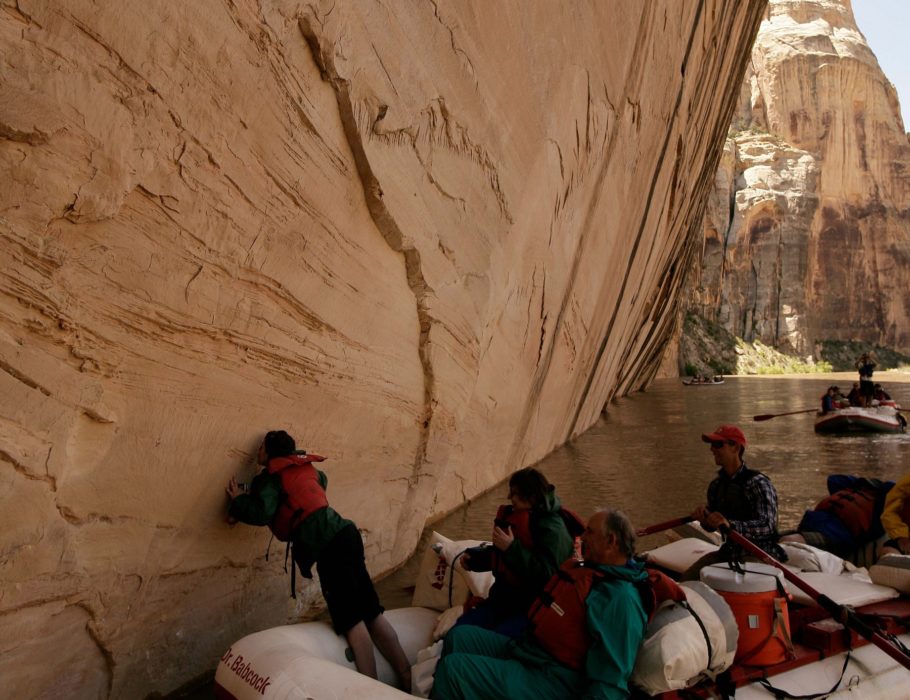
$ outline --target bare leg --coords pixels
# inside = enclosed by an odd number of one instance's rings
[[[401,645],[395,630],[381,613],[367,624],[370,636],[382,655],[388,660],[393,669],[400,679],[404,690],[409,693],[411,689],[411,668],[410,663]]]
[[[372,641],[369,632],[365,623],[361,621],[345,633],[346,638],[354,656],[355,666],[360,673],[375,679],[377,675],[376,665]]]

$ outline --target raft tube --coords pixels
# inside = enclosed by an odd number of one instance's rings
[[[396,676],[387,661],[376,650],[378,681],[360,674],[356,669],[351,652],[344,637],[336,634],[328,621],[317,621],[267,629],[242,638],[227,650],[218,664],[215,676],[215,697],[219,700],[266,700],[364,698],[391,700],[413,697],[394,687]],[[386,611],[386,618],[396,631],[403,648],[412,666],[416,661],[418,651],[432,644],[432,634],[439,612],[423,608],[403,608]]]
[[[814,428],[817,433],[842,433],[867,432],[878,433],[899,433],[904,432],[906,425],[906,420],[894,406],[879,406],[866,408],[858,407],[852,407],[835,410],[818,416],[815,422]]]

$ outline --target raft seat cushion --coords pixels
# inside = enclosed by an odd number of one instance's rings
[[[685,538],[657,548],[647,551],[648,561],[662,568],[679,573],[684,572],[701,557],[707,554],[715,552],[720,548],[716,545],[697,538]]]
[[[804,572],[797,575],[819,593],[824,594],[839,604],[855,607],[881,602],[899,597],[899,592],[891,587],[876,584],[866,579],[847,575],[840,575],[816,572]],[[816,605],[815,601],[792,583],[788,582],[787,586],[795,602],[805,605]]]
[[[891,587],[905,594],[910,594],[910,555],[888,554],[877,561],[869,570],[869,574],[873,582],[880,585]]]
[[[856,568],[834,554],[805,543],[789,542],[779,542],[788,557],[786,566],[794,572],[819,572],[837,575],[846,570]]]

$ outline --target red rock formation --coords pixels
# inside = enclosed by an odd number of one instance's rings
[[[698,299],[701,312],[746,340],[756,338],[800,354],[813,354],[817,340],[856,339],[909,351],[910,343],[910,145],[902,123],[895,92],[855,24],[849,0],[772,0],[753,49],[752,65],[706,219],[704,249]]]

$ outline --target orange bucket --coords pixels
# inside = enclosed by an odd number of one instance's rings
[[[712,565],[703,568],[700,574],[701,580],[720,594],[731,608],[739,629],[739,637],[735,662],[750,666],[772,666],[793,657],[788,612],[788,599],[780,573],[775,567],[756,563],[747,563],[743,565],[744,573],[739,573],[724,565]]]

